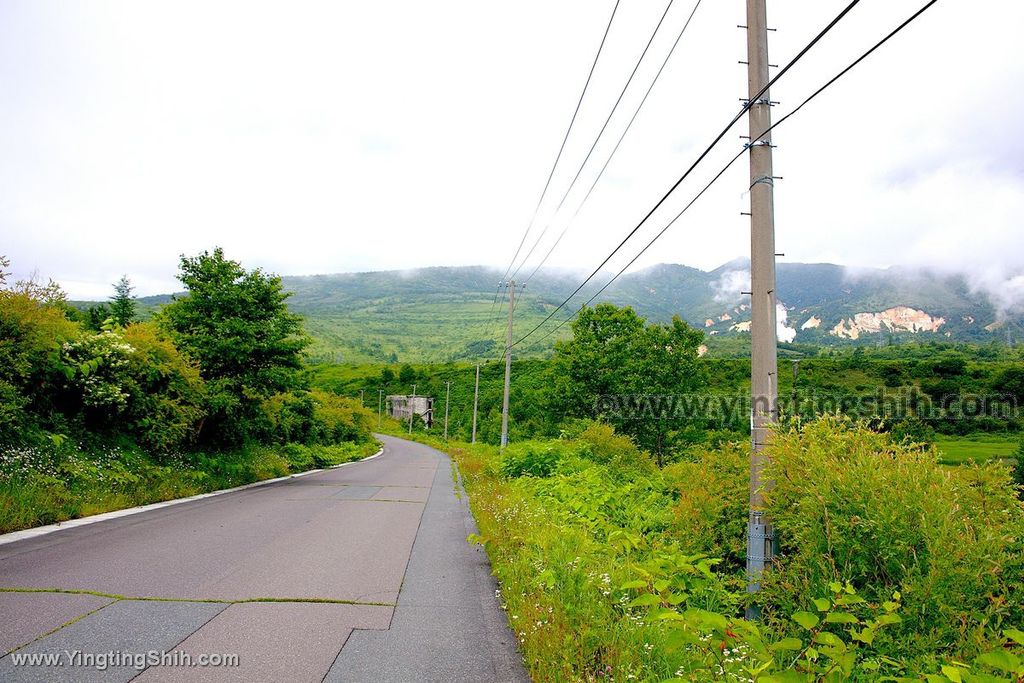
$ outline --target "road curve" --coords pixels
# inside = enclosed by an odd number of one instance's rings
[[[380,457],[337,469],[0,545],[0,681],[528,681],[496,594],[485,553],[465,540],[475,529],[464,495],[458,496],[448,456],[424,445],[381,435],[386,448]],[[207,657],[237,659],[237,665],[204,665]]]

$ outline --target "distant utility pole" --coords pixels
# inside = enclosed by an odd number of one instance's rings
[[[505,356],[505,368],[503,402],[501,438],[500,445],[502,449],[508,445],[508,438],[509,400],[513,336],[513,315],[515,303],[515,281],[511,280],[507,284],[509,295],[507,333]]]
[[[361,407],[365,407],[364,394],[364,390],[360,389],[360,397]]]
[[[446,397],[445,408],[444,431],[444,438],[447,442],[448,438],[448,427],[449,411],[450,389],[451,381],[446,381]]]
[[[412,434],[413,427],[414,407],[414,403],[416,395],[416,384],[413,384],[413,388],[412,395],[408,402],[409,410],[410,413],[409,418],[409,434]]]
[[[750,135],[751,293],[751,375],[752,389],[751,421],[750,506],[748,522],[747,557],[748,593],[759,591],[762,572],[770,563],[774,553],[774,533],[770,522],[763,510],[762,486],[771,485],[761,479],[766,460],[762,452],[769,438],[771,425],[778,417],[777,392],[776,299],[773,187],[774,180],[770,134],[764,134],[771,126],[771,104],[769,92],[758,94],[769,82],[767,35],[766,0],[747,0],[748,90],[751,101],[748,114]],[[748,618],[757,618],[756,609],[748,611]]]
[[[793,419],[799,416],[799,409],[798,389],[797,385],[799,374],[799,369],[800,359],[793,359],[792,364],[793,383],[792,392],[792,406],[791,410]]]
[[[382,418],[383,396],[383,388],[379,389],[378,412],[378,429],[382,428],[381,427]]]
[[[472,433],[471,443],[476,443],[477,418],[479,386],[480,366],[478,362],[476,365],[476,373],[474,395],[473,410]]]

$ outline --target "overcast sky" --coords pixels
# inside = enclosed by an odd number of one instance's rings
[[[143,295],[173,290],[178,255],[223,245],[230,257],[286,275],[473,264],[506,266],[530,218],[611,11],[614,0],[322,2],[196,2],[0,0],[0,253],[10,257],[16,274],[54,277],[75,297],[106,297],[115,278],[127,272]],[[1024,62],[1017,33],[1024,22],[1024,4],[1016,0],[941,0],[905,32],[776,131],[777,248],[791,261],[828,261],[854,266],[927,265],[969,272],[992,288],[1024,268],[1024,144],[1018,126],[1024,115]],[[548,263],[559,268],[591,269],[644,214],[737,111],[746,86],[743,0],[705,0],[611,166]],[[664,0],[623,0],[538,226],[546,225],[664,9]],[[749,252],[745,162],[726,175],[635,267],[671,261],[709,269]],[[773,92],[776,119],[919,7],[924,0],[864,0]],[[605,159],[696,1],[676,0],[593,160],[536,253],[557,235]],[[847,0],[769,0],[772,62],[784,63],[845,5]],[[739,125],[640,236],[653,234],[739,149]],[[623,264],[647,239],[640,240],[609,267]]]

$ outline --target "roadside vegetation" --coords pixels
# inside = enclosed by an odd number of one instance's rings
[[[677,392],[726,395],[744,387],[745,362],[731,359],[712,365],[697,357],[698,338],[682,324],[648,325],[628,310],[600,306],[579,316],[571,339],[557,344],[553,360],[525,362],[528,397],[518,392],[515,403],[537,431],[514,440],[503,452],[490,443],[466,444],[461,424],[447,443],[438,438],[443,426],[414,422],[414,437],[448,450],[456,461],[480,532],[468,539],[485,547],[501,587],[500,596],[534,681],[941,681],[1021,681],[1024,673],[1024,512],[1020,498],[1024,459],[1018,415],[964,414],[956,403],[930,414],[911,402],[900,415],[879,415],[871,401],[851,401],[838,410],[788,410],[771,441],[766,510],[775,524],[779,551],[756,596],[747,593],[745,571],[750,446],[740,425],[705,415],[654,415],[646,402],[635,413],[593,399]],[[871,351],[803,361],[797,392],[828,390],[870,397],[876,387],[913,389],[922,398],[971,391],[1004,395],[1016,391],[1017,361],[969,357],[963,349],[934,354],[904,350],[905,359],[878,358]],[[404,369],[422,387],[466,370],[447,367]],[[979,446],[975,457],[962,457],[968,439]],[[742,618],[750,606],[761,614],[755,623]],[[387,421],[388,429],[404,436],[407,426]],[[377,380],[364,368],[363,380]]]
[[[665,468],[607,423],[578,421],[559,438],[513,443],[502,454],[495,446],[442,441],[421,431],[415,437],[447,450],[457,463],[480,533],[467,539],[485,547],[501,587],[499,595],[534,681],[923,681],[1019,681],[1024,671],[1024,512],[1010,470],[1002,461],[951,468],[940,464],[935,448],[907,443],[846,418],[827,417],[777,430],[771,447],[773,488],[765,504],[776,525],[781,548],[754,603],[763,617],[756,623],[742,619],[749,600],[744,577],[748,454],[743,442],[693,449]],[[405,431],[392,421],[390,431]]]
[[[288,311],[279,279],[257,270],[249,271],[217,251],[182,258],[179,278],[187,291],[147,322],[136,322],[130,283],[122,277],[110,305],[83,313],[71,308],[56,283],[6,282],[6,260],[0,260],[0,532],[204,492],[347,461],[372,453],[371,414],[352,400],[309,387],[302,354],[307,343],[299,319]]]

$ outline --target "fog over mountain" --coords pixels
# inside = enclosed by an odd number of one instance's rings
[[[485,265],[283,277],[285,287],[293,293],[289,306],[306,318],[306,326],[314,340],[312,355],[334,360],[357,362],[415,361],[484,358],[499,352],[504,340],[505,315],[497,287],[503,272]],[[780,341],[825,344],[877,344],[914,340],[986,342],[996,340],[1015,342],[1024,337],[1019,299],[996,296],[967,276],[917,268],[851,269],[832,264],[778,263],[778,336]],[[658,264],[620,277],[594,301],[631,306],[650,321],[669,321],[675,314],[704,331],[709,340],[744,337],[749,331],[749,265],[740,258],[708,271],[677,264]],[[565,270],[538,273],[518,296],[515,331],[518,338],[540,324],[586,275]],[[576,297],[519,346],[524,354],[545,353],[570,330],[567,324],[551,332],[610,279],[612,273],[601,273]],[[156,306],[170,298],[166,295],[142,299],[149,306]]]

